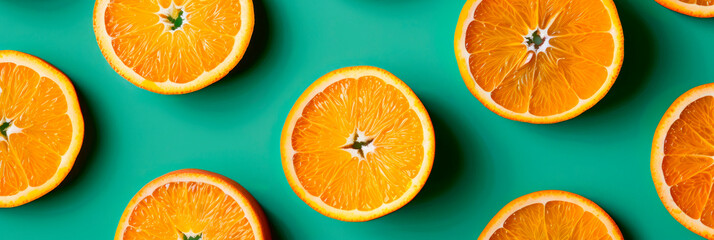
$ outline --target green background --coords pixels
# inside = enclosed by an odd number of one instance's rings
[[[126,204],[145,183],[174,169],[199,168],[220,173],[237,181],[252,193],[265,210],[275,239],[475,239],[491,218],[510,200],[538,190],[555,189],[570,191],[594,200],[615,219],[626,239],[694,239],[699,238],[675,221],[663,207],[654,189],[649,169],[651,141],[657,122],[674,99],[689,89],[713,80],[714,22],[674,13],[651,0],[616,0],[625,34],[625,60],[618,81],[599,104],[575,119],[552,125],[534,125],[503,119],[488,110],[470,94],[460,77],[453,50],[454,29],[464,0],[255,0],[256,28],[246,56],[226,78],[198,92],[177,96],[158,95],[134,86],[113,71],[98,49],[92,27],[93,0],[0,0],[0,48],[22,51],[43,58],[67,74],[76,86],[87,127],[83,149],[68,178],[56,190],[33,202],[13,209],[0,209],[0,235],[2,239],[111,239]],[[289,187],[282,171],[279,144],[283,123],[293,103],[307,86],[328,71],[352,65],[374,65],[388,70],[406,82],[423,101],[433,121],[437,144],[433,171],[425,187],[411,203],[390,215],[365,223],[340,222],[317,213],[300,200]]]

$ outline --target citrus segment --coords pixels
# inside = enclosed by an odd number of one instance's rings
[[[196,91],[220,79],[237,64],[246,49],[252,33],[254,22],[252,0],[227,0],[211,1],[189,0],[160,1],[154,0],[97,0],[95,7],[94,28],[98,43],[105,57],[117,72],[135,85],[158,93],[175,94]]]
[[[615,80],[623,60],[623,39],[622,30],[614,3],[610,0],[540,0],[536,1],[516,0],[469,0],[463,8],[455,33],[455,48],[457,60],[466,85],[473,94],[493,112],[510,119],[534,123],[553,123],[573,118],[591,107],[603,97]]]
[[[27,176],[25,176],[25,173],[20,164],[15,160],[15,156],[10,153],[8,144],[5,140],[0,143],[0,158],[4,160],[0,164],[0,173],[2,177],[0,184],[0,196],[11,196],[15,195],[24,189],[28,188]],[[5,203],[4,207],[8,207],[9,203]]]
[[[554,239],[588,240],[592,239],[607,240],[619,240],[623,239],[619,229],[606,212],[589,200],[572,193],[560,191],[541,191],[526,195],[514,200],[505,206],[489,223],[479,237],[478,240]]]
[[[712,185],[714,180],[714,117],[714,84],[707,84],[695,88],[680,96],[670,107],[661,120],[656,130],[652,148],[651,163],[652,176],[659,195],[663,203],[672,216],[690,230],[706,238],[714,238],[714,197]]]
[[[260,207],[248,192],[235,182],[221,175],[201,170],[189,169],[171,172],[152,181],[142,188],[134,197],[125,210],[117,230],[115,239],[269,239],[268,226]]]
[[[710,0],[654,0],[663,6],[668,8],[671,10],[684,14],[695,17],[704,18],[709,18],[714,17],[714,1]]]
[[[283,166],[289,183],[298,196],[317,211],[327,216],[346,221],[366,221],[388,214],[404,205],[414,197],[426,181],[433,162],[434,146],[433,130],[427,113],[420,101],[406,85],[393,75],[379,68],[362,66],[339,69],[324,76],[311,85],[296,102],[286,121],[282,137]]]
[[[74,88],[67,77],[55,68],[38,58],[27,54],[14,51],[0,51],[0,207],[12,207],[21,205],[40,197],[55,188],[65,177],[71,168],[80,149],[83,137],[83,120]]]

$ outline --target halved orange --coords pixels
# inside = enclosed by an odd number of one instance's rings
[[[514,120],[533,123],[556,123],[576,117],[597,103],[607,93],[617,77],[623,60],[623,32],[613,0],[469,0],[462,9],[455,33],[455,52],[461,74],[468,88],[487,108],[503,117]]]
[[[491,220],[478,238],[480,240],[532,239],[537,240],[557,239],[580,240],[622,240],[623,237],[618,227],[608,214],[595,203],[581,196],[569,192],[554,190],[549,190],[531,193],[518,198],[509,203],[499,211],[495,217]]]
[[[148,183],[134,196],[126,208],[122,216],[115,235],[115,240],[144,239],[190,239],[195,240],[218,239],[254,239],[259,240],[271,238],[267,222],[261,209],[257,202],[244,188],[234,181],[222,175],[198,169],[185,169],[168,173]]]
[[[115,71],[132,83],[144,89],[163,94],[181,94],[195,91],[205,87],[221,79],[239,62],[247,48],[254,26],[253,4],[251,0],[217,0],[213,1],[195,0],[96,0],[94,12],[94,30],[100,48],[104,56]]]
[[[663,6],[668,8],[671,10],[687,15],[695,17],[704,18],[709,18],[714,17],[714,1],[710,0],[654,0]]]
[[[387,71],[376,67],[361,66],[338,69],[325,75],[312,84],[300,97],[290,111],[282,132],[281,147],[283,168],[290,186],[300,198],[317,211],[329,217],[345,221],[366,221],[380,217],[399,209],[415,197],[426,181],[432,167],[434,155],[434,134],[429,115],[420,101],[406,84]]]
[[[68,78],[61,72],[46,62],[34,56],[16,51],[4,50],[0,52],[0,207],[15,207],[32,201],[50,192],[64,179],[71,169],[80,150],[84,134],[84,123],[74,87]]]
[[[654,183],[660,198],[666,208],[675,219],[690,230],[708,239],[714,239],[714,187],[714,135],[714,84],[707,84],[692,89],[688,91],[674,101],[662,118],[655,132],[652,146],[651,159],[651,171]]]

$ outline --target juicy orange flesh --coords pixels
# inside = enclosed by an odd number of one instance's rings
[[[495,103],[507,109],[520,114],[529,113],[538,116],[548,116],[562,113],[574,108],[582,100],[592,97],[603,85],[609,77],[607,67],[613,64],[615,45],[613,36],[609,32],[613,25],[606,8],[600,0],[581,0],[577,1],[563,0],[482,0],[473,14],[475,20],[467,23],[465,46],[470,55],[468,61],[471,73],[478,87],[487,92]],[[547,30],[547,34],[542,34],[550,46],[541,45],[538,54],[528,49],[524,42],[535,29]]]
[[[0,139],[0,196],[12,196],[29,187],[38,187],[54,176],[61,162],[61,158],[67,151],[71,142],[73,130],[71,121],[67,113],[68,108],[65,96],[58,84],[46,77],[41,76],[34,70],[26,66],[3,61],[0,65],[0,122],[11,122],[11,127],[20,128],[19,132],[8,131],[8,137]]]
[[[714,0],[678,0],[681,2],[692,4],[694,4],[702,6],[713,6],[714,4]]]
[[[714,193],[712,187],[714,183],[714,139],[714,96],[705,96],[694,101],[684,108],[678,119],[673,122],[665,137],[664,146],[664,156],[662,164],[662,171],[667,185],[671,186],[670,193],[675,203],[685,214],[694,219],[698,219],[704,224],[710,227],[714,227]]]
[[[347,78],[333,83],[312,98],[306,106],[296,124],[292,136],[292,146],[295,152],[292,163],[299,181],[304,188],[310,195],[319,197],[326,204],[338,209],[368,211],[400,198],[412,185],[412,179],[418,175],[424,156],[422,125],[415,111],[411,109],[408,99],[397,88],[374,76],[365,76],[357,79]],[[375,148],[373,152],[366,151],[364,158],[343,148],[357,130],[375,140],[371,143]]]
[[[105,20],[107,33],[111,38],[112,47],[120,60],[139,75],[147,80],[155,82],[166,82],[185,83],[193,80],[203,73],[213,69],[223,62],[232,50],[241,25],[240,16],[241,7],[239,1],[227,0],[210,1],[190,0],[177,0],[173,1],[159,0],[114,0],[106,7]],[[180,27],[173,32],[167,24],[167,16],[161,9],[180,9],[185,19]],[[176,11],[165,11],[169,14]]]
[[[218,187],[210,184],[199,182],[171,182],[157,188],[149,195],[139,201],[128,217],[128,224],[122,237],[126,240],[135,239],[177,239],[184,234],[189,233],[202,234],[202,239],[254,239],[252,228],[241,206],[231,197]]]
[[[604,223],[599,220],[596,216],[589,212],[584,211],[583,208],[573,203],[562,201],[550,201],[544,204],[538,203],[529,205],[518,210],[508,217],[501,228],[497,229],[490,238],[492,240],[507,240],[523,239],[546,240],[551,239],[586,240],[603,240],[612,239],[608,232]]]

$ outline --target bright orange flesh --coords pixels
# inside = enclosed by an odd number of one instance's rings
[[[177,231],[185,233],[192,232],[203,233],[206,239],[254,239],[253,233],[243,211],[234,199],[228,196],[220,188],[205,183],[189,182],[173,182],[157,189],[149,196],[140,201],[134,209],[132,214],[129,218],[129,226],[124,235],[124,239],[148,239],[153,236],[163,239],[173,239],[177,237]],[[205,209],[198,208],[204,206]]]
[[[563,0],[471,0],[464,7],[455,38],[457,56],[464,80],[472,92],[493,111],[505,117],[515,120],[538,123],[549,123],[561,121],[577,116],[602,98],[614,81],[622,61],[622,35],[619,20],[611,0],[581,0],[577,1]],[[542,43],[529,43],[535,31],[542,38]]]
[[[696,17],[705,18],[709,18],[714,17],[714,0],[655,0],[655,1],[668,8],[674,11],[691,16]]]
[[[345,73],[346,77],[336,77],[324,81],[318,80],[313,86],[319,85],[310,99],[305,99],[303,108],[289,118],[286,128],[290,128],[292,132],[284,142],[290,146],[286,164],[290,165],[286,173],[289,178],[294,174],[299,182],[299,188],[314,198],[307,201],[318,201],[326,207],[344,211],[353,211],[368,212],[378,210],[396,202],[422,183],[413,181],[422,177],[425,163],[430,168],[432,160],[429,153],[433,152],[433,146],[425,143],[433,142],[430,122],[424,120],[425,111],[413,93],[405,94],[404,90],[406,86],[397,79],[385,79],[374,75],[357,73],[355,74]],[[357,134],[357,142],[369,143],[361,150],[352,148]],[[357,67],[341,71],[359,72],[361,68]],[[301,97],[293,111],[303,102]]]
[[[10,207],[19,205],[32,200],[50,191],[63,179],[73,162],[81,143],[83,125],[75,93],[68,79],[48,64],[37,58],[26,54],[10,51],[0,51],[0,131],[4,132],[0,136],[0,207]]]
[[[527,195],[513,201],[503,208],[492,220],[480,236],[479,240],[501,240],[532,239],[536,240],[559,239],[582,240],[609,240],[622,239],[619,229],[605,212],[592,202],[580,196],[571,193],[559,191],[542,191]]]
[[[100,11],[104,17],[95,13],[95,23],[95,30],[101,48],[105,44],[112,49],[102,49],[105,55],[115,69],[126,78],[139,86],[161,93],[179,93],[198,90],[202,86],[189,89],[160,89],[196,85],[187,83],[194,81],[210,81],[206,85],[220,78],[237,63],[245,50],[245,46],[236,46],[247,44],[253,25],[251,1],[237,0],[202,1],[198,0],[98,0],[96,11]],[[243,22],[241,18],[245,13],[250,15],[249,22]],[[180,25],[170,21],[178,18],[183,19]],[[212,74],[215,69],[222,71],[218,76]],[[231,62],[230,66],[220,66],[225,62]],[[109,59],[116,59],[119,63],[115,64]],[[249,29],[245,30],[243,25],[249,25]]]
[[[113,0],[106,9],[105,21],[107,26],[107,32],[112,39],[112,45],[121,60],[145,79],[156,82],[170,81],[180,83],[184,83],[192,80],[205,71],[209,71],[214,68],[225,59],[232,48],[240,25],[240,5],[232,4],[230,0],[219,1],[219,3],[195,1],[189,1],[185,3],[177,1],[176,5],[182,5],[186,15],[186,24],[182,26],[183,30],[171,31],[163,22],[165,17],[158,13],[161,9],[170,7],[172,1],[165,1],[155,2],[147,1],[143,3],[132,0]]]
[[[293,163],[301,183],[311,195],[321,196],[321,200],[333,207],[345,210],[372,210],[401,196],[411,186],[410,182],[417,174],[421,166],[424,149],[421,123],[405,97],[393,87],[374,77],[367,76],[357,79],[343,79],[329,86],[310,101],[299,118],[292,136],[292,145],[297,153],[293,157]],[[374,138],[373,143],[376,149],[373,154],[369,153],[363,158],[351,154],[342,148],[355,131],[363,131],[365,135]]]
[[[183,170],[170,173],[155,180],[145,186],[135,197],[127,208],[118,229],[116,239],[182,239],[183,235],[190,236],[201,235],[203,239],[265,239],[264,226],[262,212],[249,194],[236,183],[216,174],[198,170]],[[261,230],[257,234],[254,229]]]
[[[714,196],[712,186],[714,182],[714,113],[714,85],[708,84],[691,90],[678,99],[669,109],[658,126],[653,146],[652,161],[652,172],[658,192],[669,211],[684,225],[703,236],[711,236],[714,231]]]

